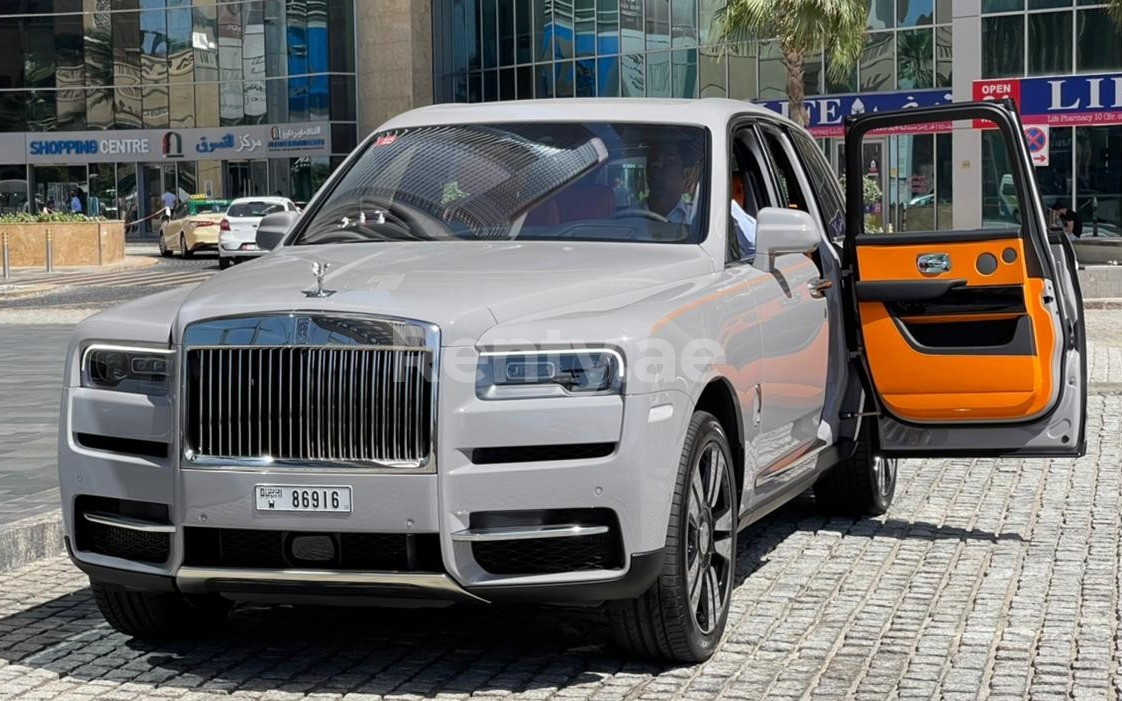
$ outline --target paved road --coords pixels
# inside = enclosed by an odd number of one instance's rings
[[[332,699],[508,697],[531,699],[809,698],[1110,699],[1122,695],[1122,636],[1119,625],[1122,420],[1122,395],[1090,397],[1091,454],[1081,460],[912,460],[901,469],[898,499],[887,517],[863,520],[824,518],[808,500],[797,503],[744,532],[728,637],[720,652],[707,664],[674,668],[621,660],[607,643],[604,622],[595,611],[562,612],[527,608],[459,608],[421,612],[335,609],[243,607],[211,640],[154,646],[130,641],[106,627],[96,613],[84,578],[60,558],[0,577],[0,697],[11,699],[88,698]]]

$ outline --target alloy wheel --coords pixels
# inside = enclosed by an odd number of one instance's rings
[[[874,477],[878,493],[882,498],[887,496],[892,493],[895,485],[897,469],[897,460],[893,458],[886,458],[878,455],[873,458],[873,466]]]
[[[719,444],[714,441],[709,443],[698,454],[693,467],[688,497],[686,551],[686,574],[690,612],[702,633],[709,634],[719,625],[731,595],[732,575],[735,565],[735,554],[733,550],[735,522],[732,506],[732,482],[728,462]]]

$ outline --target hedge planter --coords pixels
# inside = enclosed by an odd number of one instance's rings
[[[53,262],[52,267],[104,265],[123,262],[125,255],[124,221],[74,222],[0,224],[0,246],[5,233],[7,237],[10,264],[13,268],[24,267],[46,267],[47,235],[50,231]]]

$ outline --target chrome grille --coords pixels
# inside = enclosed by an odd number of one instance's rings
[[[280,462],[383,465],[393,467],[420,467],[427,463],[431,449],[433,404],[431,374],[432,349],[420,347],[292,346],[222,346],[188,348],[186,367],[185,439],[188,459],[258,459]]]

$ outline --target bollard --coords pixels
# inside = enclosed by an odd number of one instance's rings
[[[103,262],[102,241],[103,241],[102,234],[102,225],[100,221],[98,221],[97,226],[97,246],[98,262],[98,266],[102,266]]]
[[[10,269],[9,237],[7,232],[2,233],[2,242],[0,242],[0,257],[2,257],[2,275],[4,279],[9,279],[11,275]]]
[[[52,234],[49,228],[46,232],[46,272],[50,273],[53,272],[53,247]]]

